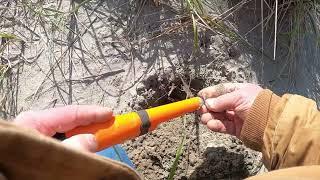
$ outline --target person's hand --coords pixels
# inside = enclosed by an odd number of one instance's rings
[[[256,97],[263,89],[259,86],[254,84],[244,83],[226,83],[210,87],[204,89],[199,92],[199,96],[205,100],[205,105],[200,109],[201,117],[201,122],[206,125],[210,129],[217,132],[228,133],[239,137],[240,135],[243,123]]]
[[[71,130],[78,126],[87,125],[91,123],[103,122],[111,119],[113,116],[112,110],[110,109],[98,106],[76,105],[72,105],[68,106],[55,108],[39,111],[30,111],[24,112],[20,114],[15,118],[14,123],[20,126],[26,127],[34,129],[43,134],[48,136],[52,136],[56,133],[63,133],[67,131]],[[94,135],[90,134],[80,134],[82,135],[77,135],[63,141],[61,142],[68,146],[78,149],[92,152],[96,152],[97,148],[97,144]]]

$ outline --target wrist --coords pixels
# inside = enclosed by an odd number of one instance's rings
[[[240,135],[240,139],[249,147],[255,150],[256,150],[260,151],[263,143],[263,137],[264,131],[268,121],[269,115],[273,110],[273,109],[279,100],[281,98],[275,94],[271,91],[267,89],[265,89],[258,94],[245,119],[244,118],[244,122]]]

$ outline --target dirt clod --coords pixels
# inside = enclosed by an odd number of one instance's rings
[[[146,108],[157,106],[173,102],[186,99],[186,98],[195,96],[197,92],[201,90],[204,86],[205,81],[200,78],[190,79],[189,74],[180,75],[176,75],[171,71],[166,71],[161,74],[154,74],[149,76],[138,85],[136,89],[137,95],[133,97],[135,98],[131,101],[135,103],[130,104],[133,109],[137,109]]]

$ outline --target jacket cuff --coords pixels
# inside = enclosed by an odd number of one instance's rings
[[[265,89],[259,93],[254,102],[245,120],[241,131],[240,138],[244,143],[247,146],[260,152],[263,144],[263,137],[264,133],[268,120],[269,116],[280,99],[280,97],[275,94],[271,91],[267,89]]]

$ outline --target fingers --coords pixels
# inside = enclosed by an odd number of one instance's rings
[[[231,121],[228,120],[225,113],[204,113],[201,117],[201,122],[205,125],[211,130],[217,132],[226,133],[231,132]]]
[[[198,94],[200,97],[204,98],[204,99],[217,97],[227,93],[233,92],[233,91],[242,87],[246,85],[242,83],[224,83],[222,84],[221,84],[205,88],[201,90]]]
[[[37,130],[42,133],[49,136],[53,136],[57,132],[62,133],[75,128],[75,127],[80,126],[87,125],[91,123],[103,122],[112,118],[113,116],[111,109],[103,107],[98,106],[78,105],[71,105],[68,106],[56,108],[40,111],[31,111],[23,113],[17,116],[14,122],[19,125],[32,128]]]
[[[202,114],[201,117],[201,123],[205,125],[211,130],[217,132],[224,133],[228,133],[233,135],[237,135],[236,132],[237,134],[236,128],[235,115],[233,111],[228,111],[220,113],[207,112]]]
[[[211,113],[210,112],[202,114],[200,119],[202,120],[200,121],[204,124],[207,124],[208,121],[213,120],[219,120],[223,121],[227,120],[225,114],[223,113]]]
[[[223,112],[229,110],[233,110],[236,106],[237,108],[238,102],[239,102],[241,98],[241,94],[235,91],[230,93],[224,94],[215,98],[210,98],[205,100],[206,107],[207,109],[213,112]]]
[[[85,151],[92,152],[96,152],[98,146],[94,135],[90,134],[83,134],[79,135],[73,136],[61,142],[65,145],[72,148]]]
[[[210,119],[207,123],[207,127],[211,130],[215,132],[226,133],[234,135],[236,135],[236,130],[234,122],[230,121],[211,120]]]
[[[217,132],[226,132],[227,128],[225,126],[220,120],[211,120],[207,122],[207,127],[211,130]]]

